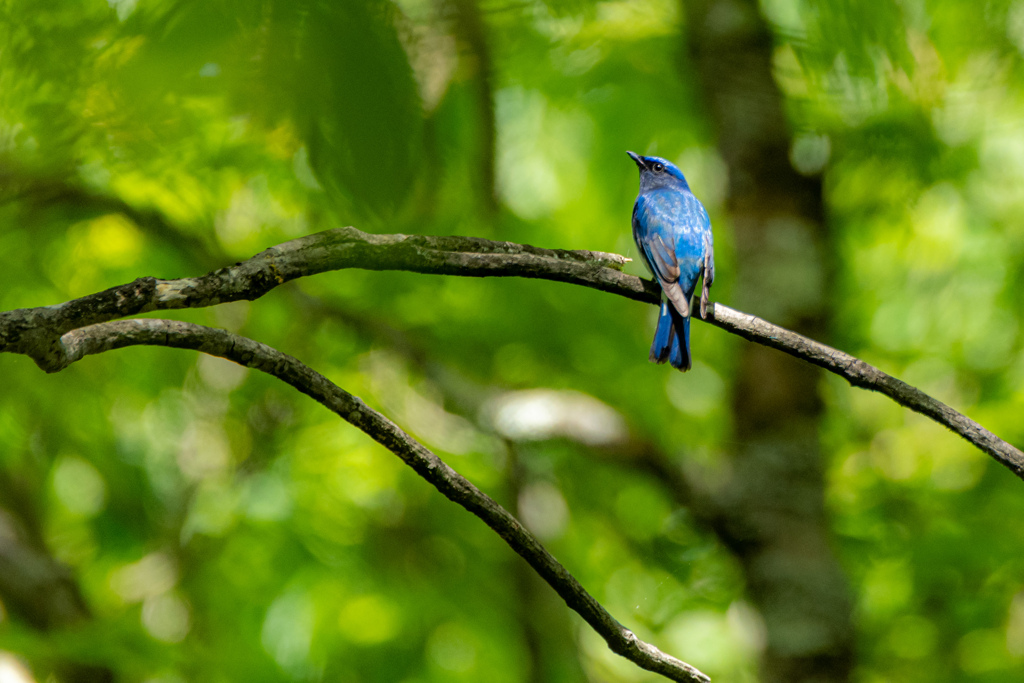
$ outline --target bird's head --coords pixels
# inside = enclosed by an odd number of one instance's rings
[[[691,190],[682,172],[672,163],[664,158],[653,156],[641,156],[631,151],[626,152],[638,166],[640,174],[640,193],[664,187]]]

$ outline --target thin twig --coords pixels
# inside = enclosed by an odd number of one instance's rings
[[[146,278],[54,306],[0,312],[0,351],[28,354],[46,371],[60,370],[63,353],[59,346],[59,336],[79,327],[156,310],[203,307],[240,299],[255,300],[281,284],[297,278],[339,269],[398,270],[424,273],[478,277],[512,276],[553,280],[586,286],[646,303],[658,304],[661,293],[656,283],[620,272],[627,259],[620,255],[589,251],[552,250],[477,238],[367,234],[351,227],[323,231],[275,246],[243,262],[199,277],[168,280]],[[777,349],[827,369],[859,387],[877,391],[951,429],[1024,479],[1024,453],[977,423],[921,391],[849,355],[798,334],[719,304],[709,307],[708,322],[751,341]]]
[[[221,357],[274,376],[320,403],[394,453],[445,496],[477,516],[496,532],[547,581],[569,606],[605,639],[611,650],[644,668],[675,681],[707,683],[710,679],[703,673],[640,639],[611,616],[514,516],[387,418],[296,359],[259,342],[222,330],[185,322],[154,319],[137,319],[98,324],[74,330],[63,335],[60,346],[64,355],[58,365],[64,367],[86,356],[135,345],[163,346],[190,349]]]

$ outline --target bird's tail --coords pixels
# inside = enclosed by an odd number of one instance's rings
[[[669,362],[673,367],[685,372],[691,368],[690,343],[690,319],[679,314],[669,302],[663,301],[661,305],[661,309],[657,328],[649,357],[652,362],[661,363]]]

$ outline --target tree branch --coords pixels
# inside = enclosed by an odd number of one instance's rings
[[[1024,452],[999,437],[976,422],[915,387],[896,378],[853,356],[754,316],[740,312],[719,304],[714,304],[708,316],[708,322],[751,341],[779,350],[823,368],[845,379],[853,386],[882,393],[901,405],[928,417],[958,434],[1008,468],[1019,478],[1024,479]]]
[[[274,376],[320,403],[394,453],[445,496],[475,515],[496,532],[547,581],[569,606],[605,639],[611,650],[644,668],[675,681],[707,683],[710,679],[698,670],[639,639],[611,616],[515,517],[388,419],[301,362],[266,345],[226,331],[185,322],[154,319],[138,319],[97,324],[74,330],[63,335],[59,347],[63,354],[56,366],[62,368],[86,356],[129,346],[145,345],[192,349],[223,358]]]
[[[589,287],[655,305],[661,298],[657,284],[619,271],[628,259],[620,255],[589,251],[553,250],[477,238],[367,234],[348,226],[329,230],[280,244],[234,266],[219,269],[197,278],[166,280],[146,278],[54,306],[0,312],[0,351],[27,354],[49,372],[60,370],[65,353],[60,347],[60,335],[76,328],[156,310],[203,307],[241,299],[254,300],[291,279],[342,269],[394,270],[475,277],[510,276],[555,280]],[[748,314],[714,303],[709,309],[708,322],[751,341],[771,347],[829,370],[856,386],[878,392],[954,431],[1024,479],[1024,452],[938,400],[852,356]]]

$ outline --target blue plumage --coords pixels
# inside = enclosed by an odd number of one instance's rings
[[[650,354],[650,360],[659,363],[667,362],[684,372],[691,367],[689,341],[690,305],[698,280],[702,275],[701,316],[706,317],[709,292],[714,276],[713,241],[709,216],[701,203],[692,193],[681,171],[668,160],[651,156],[645,157],[627,151],[640,170],[640,190],[633,209],[632,221],[633,235],[642,260],[661,286],[666,298],[662,301],[659,320]]]

